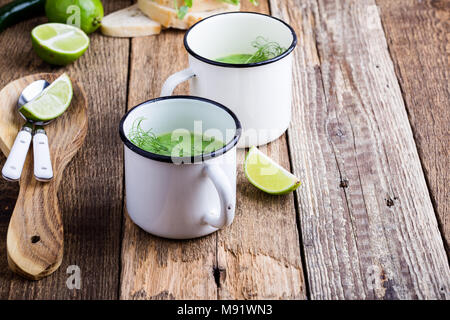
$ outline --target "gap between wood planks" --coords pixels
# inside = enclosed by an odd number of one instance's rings
[[[124,223],[126,207],[125,199],[126,195],[125,188],[125,163],[123,160],[122,167],[123,176],[122,179],[122,217],[120,220],[120,241],[119,250],[118,269],[119,267],[118,274],[118,279],[117,296],[116,300],[120,299],[121,290],[122,266],[122,254],[124,234]],[[128,106],[130,89],[130,84],[132,57],[132,39],[134,38],[129,38],[128,55],[127,75],[126,92],[126,97],[123,114],[126,114],[128,110]],[[130,5],[133,5],[135,1],[134,0],[130,0]]]
[[[305,282],[305,292],[307,300],[311,300],[311,295],[310,288],[309,284],[308,271],[306,267],[306,259],[304,250],[303,237],[301,226],[300,215],[299,211],[300,205],[299,207],[298,193],[294,191],[294,201],[296,217],[296,224],[299,237],[300,255],[301,261],[303,268],[303,275]],[[289,162],[292,173],[294,167],[292,159],[290,143],[289,138],[289,129],[286,133],[286,141],[288,148]]]
[[[298,192],[293,192],[294,198],[295,217],[298,236],[299,242],[299,247],[300,251],[299,253],[303,270],[303,276],[305,288],[305,294],[307,300],[311,300],[311,295],[309,283],[308,270],[306,262],[306,258],[304,250],[303,236],[302,231],[300,218]],[[285,138],[287,146],[290,169],[293,173],[294,167],[291,146],[289,138],[289,128],[285,133]],[[277,16],[277,14],[273,9],[273,0],[268,0],[269,13],[270,15]],[[297,46],[301,45],[301,39],[299,39],[299,35],[297,34],[298,40]],[[295,108],[294,102],[292,102],[292,108]],[[280,15],[278,18],[282,18]],[[293,72],[295,72],[293,66]],[[294,90],[294,88],[291,89]]]
[[[122,268],[122,252],[124,233],[124,229],[125,209],[126,205],[125,204],[125,195],[126,197],[125,188],[125,161],[122,164],[122,172],[124,173],[122,179],[122,219],[120,219],[120,238],[118,266],[119,270],[118,271],[118,280],[117,295],[117,299],[120,299],[121,286]],[[124,109],[124,114],[126,114],[128,106],[130,79],[131,71],[130,73],[131,64],[132,42],[132,38],[130,38],[129,41],[128,65],[127,79],[126,94],[126,103]]]

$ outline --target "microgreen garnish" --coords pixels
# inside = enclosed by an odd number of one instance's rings
[[[253,47],[258,50],[250,57],[248,59],[245,63],[252,63],[265,61],[276,57],[280,55],[287,49],[280,46],[277,42],[271,41],[261,36],[259,36],[251,43]]]
[[[141,125],[145,118],[142,117],[135,120],[129,133],[128,132],[128,137],[133,144],[144,150],[153,152],[164,151],[168,151],[168,148],[161,144],[158,138],[152,131],[152,129],[147,130],[147,131],[143,129]]]

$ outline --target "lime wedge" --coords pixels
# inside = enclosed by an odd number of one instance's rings
[[[259,189],[267,193],[279,195],[288,193],[298,188],[300,184],[300,182],[298,178],[282,167],[260,151],[256,147],[252,147],[247,154],[244,164],[244,172],[249,182]]]
[[[89,45],[89,38],[83,31],[73,26],[59,23],[49,23],[36,26],[31,33],[33,47],[38,56],[45,61],[51,64],[58,65],[66,65],[76,60],[85,52]]]
[[[73,94],[72,86],[69,78],[65,73],[58,78],[49,86],[45,89],[34,99],[21,107],[19,111],[28,119],[36,121],[49,121],[61,115],[69,107]]]

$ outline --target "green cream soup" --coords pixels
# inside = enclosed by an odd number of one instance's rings
[[[151,152],[163,155],[179,157],[196,156],[209,153],[218,150],[224,146],[223,142],[210,137],[190,132],[189,135],[178,136],[171,133],[162,134],[157,137],[159,144],[165,148],[162,148],[147,150]]]
[[[184,131],[177,131],[156,135],[151,130],[145,130],[141,127],[141,123],[146,119],[141,118],[136,121],[128,134],[128,137],[133,144],[146,151],[162,155],[178,157],[196,156],[213,152],[223,147],[224,143],[216,138]]]
[[[253,55],[251,54],[233,54],[228,56],[216,59],[216,61],[225,63],[234,64],[244,64],[249,62],[250,61],[251,61]]]

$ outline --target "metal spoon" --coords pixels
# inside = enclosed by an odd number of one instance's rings
[[[16,138],[6,162],[2,170],[2,175],[6,180],[13,181],[17,181],[20,179],[27,153],[33,136],[34,173],[36,179],[40,181],[48,181],[53,178],[53,174],[48,143],[48,139],[43,126],[51,122],[53,119],[45,122],[28,119],[19,111],[18,112],[26,121]],[[24,89],[21,94],[18,101],[17,110],[19,110],[22,106],[36,98],[50,83],[45,80],[34,81]],[[33,135],[33,127],[35,127],[34,136]]]

